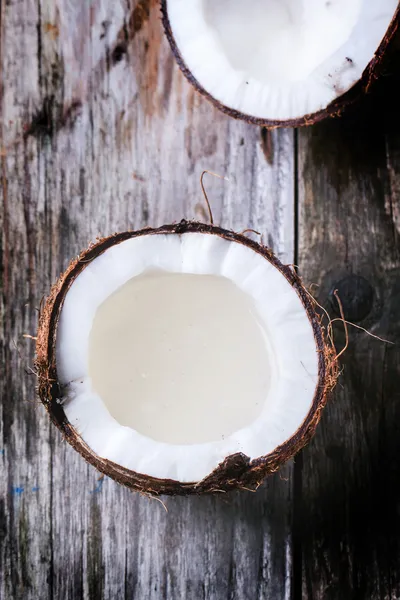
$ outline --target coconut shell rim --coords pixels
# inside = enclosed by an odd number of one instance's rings
[[[132,489],[149,495],[185,495],[228,491],[239,488],[257,488],[268,474],[273,473],[298,452],[313,436],[330,391],[334,386],[338,375],[335,350],[326,342],[314,301],[291,266],[283,265],[270,249],[241,234],[208,224],[184,220],[179,223],[165,225],[157,228],[145,228],[140,230],[117,233],[97,240],[72,261],[53,286],[43,308],[40,312],[36,346],[36,357],[35,364],[38,376],[38,394],[53,422],[61,431],[64,437],[83,458],[104,474]],[[58,399],[62,396],[57,378],[56,357],[56,340],[58,323],[64,300],[73,282],[89,263],[112,246],[131,238],[146,235],[192,233],[217,235],[229,241],[238,242],[260,254],[277,268],[297,292],[312,326],[316,345],[319,355],[318,380],[310,410],[296,432],[270,453],[252,460],[242,453],[231,454],[200,482],[185,483],[169,479],[161,479],[127,469],[95,454],[69,422]]]
[[[360,77],[347,91],[337,97],[323,109],[296,118],[280,120],[256,117],[232,108],[219,101],[198,82],[186,64],[176,42],[168,16],[167,0],[160,0],[161,16],[164,31],[175,59],[180,69],[188,81],[195,89],[218,109],[232,118],[239,119],[251,124],[270,129],[289,127],[295,128],[312,125],[330,117],[338,117],[349,107],[357,102],[363,94],[368,92],[371,86],[378,76],[382,61],[389,44],[399,28],[400,18],[400,2],[399,2],[391,21],[376,51]]]

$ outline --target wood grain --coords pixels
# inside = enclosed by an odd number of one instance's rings
[[[107,478],[102,480],[61,438],[35,400],[35,376],[25,372],[33,360],[33,341],[21,336],[34,333],[41,299],[71,258],[100,234],[188,218],[206,218],[199,182],[200,172],[206,168],[229,177],[229,183],[209,177],[206,183],[216,222],[233,229],[255,228],[285,262],[294,262],[294,144],[292,131],[273,132],[268,138],[268,161],[265,156],[265,138],[259,130],[223,116],[191,90],[176,67],[161,30],[157,3],[141,0],[137,2],[94,0],[90,4],[79,0],[14,0],[1,3],[1,244],[2,254],[1,335],[0,528],[0,599],[160,599],[290,599],[291,589],[292,464],[270,479],[257,494],[247,493],[214,498],[167,499],[168,514],[159,502],[130,493]]]
[[[299,133],[299,255],[298,260],[303,277],[309,284],[316,284],[317,299],[336,317],[331,291],[338,288],[342,290],[345,316],[375,334],[392,341],[395,345],[383,343],[354,328],[349,327],[349,347],[341,359],[343,371],[334,397],[324,413],[317,435],[303,454],[303,461],[296,474],[296,522],[295,537],[300,547],[299,561],[302,565],[302,578],[295,592],[306,600],[392,600],[400,597],[399,559],[400,555],[400,498],[399,494],[400,442],[399,429],[400,409],[399,380],[400,302],[399,269],[400,265],[399,222],[400,123],[394,94],[399,82],[387,79],[374,99],[368,99],[363,107],[346,119],[329,122]],[[338,350],[345,345],[343,326],[336,324],[334,330]]]

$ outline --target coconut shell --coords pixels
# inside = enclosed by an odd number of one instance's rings
[[[206,91],[193,75],[184,60],[175,40],[169,20],[168,13],[168,0],[161,0],[162,21],[165,33],[177,63],[190,84],[216,107],[223,112],[234,118],[243,120],[249,123],[266,128],[297,127],[312,125],[328,117],[338,117],[347,109],[360,101],[363,96],[369,91],[373,82],[377,80],[383,71],[383,60],[389,46],[398,30],[400,22],[400,3],[397,8],[392,20],[380,44],[373,57],[363,72],[359,80],[346,92],[339,96],[323,109],[294,119],[280,120],[267,119],[252,116],[231,108],[223,104]]]
[[[227,491],[237,488],[258,487],[266,475],[274,472],[301,449],[313,436],[329,392],[335,384],[337,375],[335,351],[325,341],[319,317],[315,309],[315,303],[292,267],[283,265],[269,249],[243,235],[214,226],[196,222],[181,221],[177,224],[120,233],[101,239],[80,254],[69,266],[54,285],[40,313],[36,347],[36,367],[38,375],[38,390],[40,398],[55,425],[60,429],[65,439],[91,464],[103,473],[130,488],[143,493],[152,494],[186,495]],[[178,481],[156,478],[129,470],[96,455],[88,446],[69,422],[61,405],[62,391],[57,376],[56,353],[57,328],[64,300],[73,282],[89,263],[109,248],[133,237],[163,234],[177,235],[192,232],[218,236],[244,245],[261,255],[276,267],[293,287],[299,296],[312,326],[319,355],[319,377],[310,411],[295,434],[269,454],[253,460],[241,453],[228,456],[213,472],[200,482],[182,483]]]

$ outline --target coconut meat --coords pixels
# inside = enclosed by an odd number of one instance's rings
[[[220,103],[232,109],[253,117],[278,120],[296,119],[325,108],[329,103],[352,87],[359,79],[374,55],[394,15],[398,4],[397,0],[253,0],[249,2],[235,0],[167,0],[166,4],[170,26],[178,49],[186,66],[201,87]]]
[[[229,455],[241,452],[253,459],[268,454],[294,434],[309,413],[318,383],[318,355],[312,327],[299,296],[280,271],[261,254],[242,244],[214,235],[190,232],[182,235],[172,234],[142,235],[114,245],[89,263],[77,277],[65,297],[58,324],[56,348],[57,374],[64,395],[60,399],[67,418],[84,441],[100,458],[110,460],[127,469],[162,479],[173,479],[184,483],[202,480]],[[153,411],[151,417],[157,427],[147,430],[131,406],[151,404],[151,395],[143,402],[142,394],[149,394],[149,388],[137,387],[141,397],[135,399],[135,388],[126,388],[130,372],[125,363],[115,383],[115,398],[112,389],[102,387],[96,371],[96,361],[100,360],[98,373],[111,367],[112,355],[106,348],[107,330],[115,322],[120,328],[122,350],[116,364],[120,364],[132,334],[127,326],[124,334],[124,304],[112,304],[125,285],[134,285],[136,296],[161,271],[172,288],[154,303],[154,329],[162,328],[163,308],[176,299],[174,286],[188,286],[186,275],[192,275],[191,285],[200,285],[203,275],[205,284],[214,278],[220,291],[215,300],[215,317],[210,329],[204,321],[199,330],[212,332],[223,319],[223,307],[230,298],[233,308],[225,308],[234,316],[251,304],[251,314],[232,328],[221,330],[222,342],[216,331],[214,355],[210,341],[208,370],[226,368],[218,382],[217,395],[210,393],[211,401],[202,387],[202,366],[190,372],[183,387],[177,394],[179,401],[174,410],[172,431],[165,432],[169,416],[165,403],[172,398],[170,382],[150,390],[159,395],[160,411]],[[132,372],[137,368],[141,374],[144,358],[153,356],[150,343],[137,357]],[[181,305],[182,327],[198,314]],[[206,418],[217,423],[196,428],[196,421]],[[152,326],[150,322],[138,338],[148,340]],[[113,403],[126,407],[127,416],[115,410]],[[105,306],[114,306],[113,316],[102,314]],[[135,320],[134,331],[140,331],[140,317]],[[163,355],[158,342],[153,354]],[[192,417],[185,408],[189,406],[195,413]],[[95,331],[101,332],[97,338],[92,336]],[[166,326],[167,337],[173,334]],[[246,347],[247,335],[252,343]],[[207,315],[213,314],[209,304]],[[184,297],[185,289],[177,295]],[[251,358],[246,363],[246,352]],[[194,352],[196,345],[187,351]]]

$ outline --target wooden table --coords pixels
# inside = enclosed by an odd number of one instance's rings
[[[400,230],[400,149],[398,97],[386,79],[377,95],[347,117],[302,130],[267,131],[229,119],[192,91],[177,68],[162,32],[157,1],[104,0],[1,0],[1,276],[0,561],[0,600],[154,599],[215,600],[394,600],[400,598],[399,542],[400,412],[399,346],[383,343],[352,327],[349,348],[341,359],[343,373],[313,441],[297,459],[267,481],[258,492],[185,499],[163,498],[164,504],[125,490],[90,467],[61,438],[35,397],[35,376],[31,370],[35,342],[23,334],[35,335],[38,305],[70,259],[100,234],[189,218],[207,219],[198,177],[204,168],[229,177],[229,183],[208,176],[206,183],[216,223],[237,230],[253,227],[285,262],[295,264],[320,301],[336,317],[329,292],[339,288],[347,318],[377,335],[400,341]],[[344,345],[343,326],[334,328],[338,349]]]

